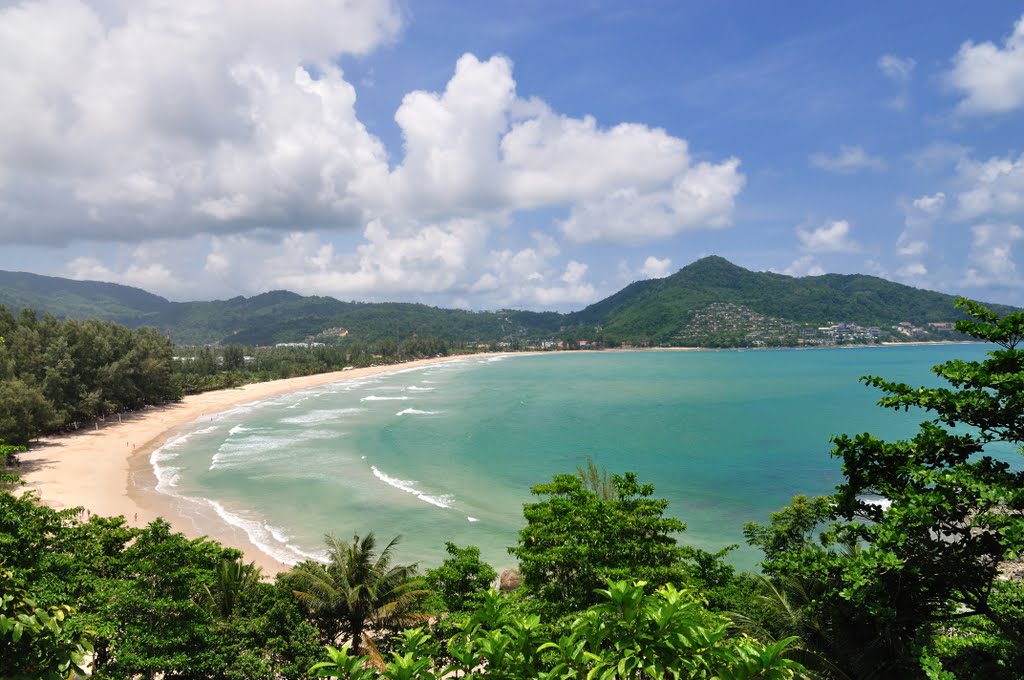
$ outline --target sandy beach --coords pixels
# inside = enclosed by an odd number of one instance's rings
[[[19,456],[26,491],[33,491],[44,504],[57,509],[83,507],[84,515],[123,516],[130,525],[143,526],[161,516],[177,530],[192,538],[207,535],[225,545],[244,550],[246,561],[253,561],[269,575],[288,568],[250,542],[244,531],[224,524],[223,530],[201,531],[192,517],[184,516],[168,496],[155,491],[156,480],[149,462],[150,454],[179,429],[199,419],[237,406],[331,383],[460,359],[462,357],[443,357],[389,365],[335,372],[247,385],[243,387],[188,396],[178,402],[112,417],[76,432],[45,438],[33,443],[29,451]]]

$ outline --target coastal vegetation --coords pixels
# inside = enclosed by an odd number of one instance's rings
[[[0,677],[47,677],[87,663],[97,678],[301,678],[314,674],[343,678],[532,677],[837,678],[1019,678],[1024,672],[1024,586],[1015,570],[1024,548],[1024,472],[1004,455],[1024,444],[1024,312],[1002,316],[963,300],[969,318],[958,329],[995,347],[983,361],[949,361],[933,368],[946,387],[916,387],[867,376],[865,383],[882,391],[881,407],[926,413],[916,437],[887,442],[868,434],[835,436],[833,454],[843,462],[843,481],[830,497],[796,497],[762,524],[748,524],[745,538],[765,554],[760,575],[736,573],[727,563],[728,550],[713,555],[682,543],[684,523],[664,515],[667,504],[632,473],[608,476],[594,464],[533,487],[538,500],[524,506],[524,526],[509,553],[518,559],[523,583],[511,593],[492,591],[493,570],[480,562],[479,551],[448,544],[448,560],[421,578],[415,565],[397,564],[399,544],[393,541],[380,551],[369,532],[349,543],[329,537],[327,563],[304,562],[270,582],[258,579],[239,552],[205,539],[188,540],[160,520],[142,528],[128,527],[122,518],[81,517],[77,509],[58,511],[38,505],[33,496],[0,495]]]
[[[114,417],[203,391],[230,388],[250,383],[334,371],[349,366],[360,367],[449,354],[448,344],[433,336],[414,336],[397,343],[389,340],[373,343],[355,341],[346,346],[252,348],[240,346],[181,348],[149,326],[131,330],[117,323],[92,320],[60,319],[25,309],[16,315],[0,305],[0,336],[7,339],[0,346],[0,438],[18,446],[44,434],[93,425],[93,421]]]
[[[800,343],[803,333],[839,323],[877,329],[859,340],[842,333],[839,342],[895,341],[962,338],[952,332],[951,323],[964,317],[953,310],[954,296],[909,287],[872,276],[831,274],[798,278],[770,272],[752,272],[713,255],[694,262],[671,276],[635,282],[606,298],[570,314],[508,310],[480,312],[432,307],[422,304],[345,302],[326,297],[305,297],[285,291],[274,291],[248,298],[201,302],[172,302],[138,289],[107,283],[78,281],[13,272],[0,272],[0,304],[16,310],[30,308],[62,318],[101,319],[133,327],[154,326],[179,345],[231,345],[264,346],[293,342],[315,342],[343,346],[354,341],[370,344],[401,341],[416,336],[436,336],[458,351],[494,344],[510,350],[549,343],[586,343],[601,346],[792,346]],[[1007,306],[988,306],[1001,315],[1014,310]]]

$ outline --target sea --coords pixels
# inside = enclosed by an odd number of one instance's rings
[[[194,421],[150,456],[159,492],[165,494],[186,514],[204,514],[242,530],[265,552],[285,563],[321,558],[325,533],[347,539],[373,531],[382,545],[397,535],[396,562],[431,567],[445,559],[445,542],[479,546],[482,558],[500,570],[516,563],[508,552],[524,525],[523,504],[540,500],[529,489],[561,473],[573,473],[589,459],[612,473],[632,471],[669,503],[666,513],[687,524],[678,541],[712,551],[738,544],[727,559],[740,570],[755,569],[761,553],[743,543],[744,522],[764,522],[796,494],[829,494],[841,479],[840,461],[830,456],[831,435],[870,432],[884,438],[911,437],[926,414],[879,408],[880,392],[859,382],[860,376],[875,375],[916,385],[940,384],[929,368],[948,359],[980,360],[990,347],[979,343],[794,350],[556,352],[532,355],[476,356],[365,378],[347,380],[246,405]]]

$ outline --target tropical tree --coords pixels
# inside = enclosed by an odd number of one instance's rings
[[[446,651],[450,664],[440,663],[439,644],[422,628],[405,631],[388,663],[378,671],[368,669],[366,661],[348,647],[327,649],[328,660],[312,666],[311,673],[353,680],[368,680],[375,677],[426,680],[451,677],[493,678],[497,679],[542,678],[582,679],[587,678],[717,678],[725,680],[756,678],[781,680],[802,676],[802,665],[783,656],[793,637],[765,646],[745,636],[730,635],[728,620],[707,610],[696,594],[667,585],[647,595],[644,582],[610,581],[596,593],[598,602],[575,618],[566,634],[552,641],[537,615],[525,615],[514,610],[503,595],[489,592],[479,608],[461,625],[461,634],[449,639]]]
[[[16,579],[12,570],[0,568],[0,677],[15,680],[61,680],[75,673],[87,675],[85,658],[91,650],[92,631],[68,631],[69,618],[76,610],[66,605],[53,606],[47,609],[41,608]]]
[[[469,610],[478,606],[498,575],[490,565],[481,561],[479,548],[475,546],[461,548],[449,541],[446,545],[446,550],[449,556],[437,569],[427,569],[425,579],[427,584],[441,598],[447,611],[452,612]]]
[[[392,565],[393,551],[401,537],[394,537],[378,555],[375,535],[371,532],[361,539],[357,533],[351,543],[346,543],[329,533],[325,537],[328,554],[327,564],[309,560],[301,563],[281,576],[284,585],[292,590],[301,603],[308,609],[326,644],[337,644],[346,637],[357,655],[366,645],[374,650],[373,633],[409,626],[424,620],[426,616],[414,611],[414,605],[429,592],[417,574],[417,565]]]
[[[862,657],[859,676],[909,676],[920,673],[920,652],[937,630],[952,631],[965,619],[981,617],[1012,647],[1024,647],[1024,610],[992,604],[1002,566],[1024,554],[1024,470],[1006,460],[1012,447],[1019,452],[1024,441],[1024,349],[1017,348],[1024,337],[1024,311],[1001,317],[970,301],[959,300],[971,318],[957,323],[957,330],[997,346],[981,361],[950,360],[932,369],[949,387],[915,387],[870,376],[862,380],[885,393],[879,405],[899,410],[919,408],[931,414],[911,440],[888,442],[868,434],[835,436],[833,455],[842,459],[845,480],[825,503],[774,515],[772,529],[748,529],[748,537],[766,548],[766,572],[777,575],[821,579],[827,588],[813,605]],[[821,536],[822,547],[808,540],[809,517],[833,523]]]
[[[545,497],[543,501],[524,505],[525,527],[520,533],[518,545],[508,549],[518,559],[525,586],[546,605],[546,613],[556,615],[580,610],[599,601],[596,591],[607,579],[643,579],[652,589],[670,582],[680,583],[688,577],[683,561],[685,554],[672,535],[686,529],[682,521],[664,516],[668,501],[653,498],[653,484],[639,484],[634,473],[612,476],[616,497],[606,501],[587,487],[579,475],[557,474],[550,483],[537,485],[531,489],[533,494]]]
[[[241,557],[232,559],[224,556],[218,566],[216,572],[216,581],[212,588],[208,584],[203,586],[208,607],[222,620],[229,620],[235,611],[240,596],[253,584],[259,582],[262,574],[261,569],[253,563],[243,563]]]

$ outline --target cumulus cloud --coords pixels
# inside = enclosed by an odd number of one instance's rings
[[[813,167],[837,173],[851,173],[866,169],[880,169],[884,167],[884,161],[879,157],[869,155],[860,145],[851,146],[841,145],[838,154],[831,156],[821,152],[817,152],[809,156],[809,164]]]
[[[542,100],[518,98],[510,60],[499,56],[483,61],[467,53],[458,62],[455,73],[443,93],[414,92],[407,95],[395,116],[405,139],[405,158],[375,195],[377,207],[398,213],[434,216],[475,213],[482,210],[511,212],[549,206],[569,208],[569,216],[557,223],[564,234],[575,242],[638,243],[672,236],[690,229],[718,228],[730,225],[735,199],[745,183],[737,158],[693,164],[686,141],[645,125],[628,123],[602,128],[593,117],[573,118],[554,113]]]
[[[646,258],[641,268],[641,273],[644,277],[649,279],[658,278],[663,278],[667,276],[671,273],[671,269],[672,263],[670,258],[664,258],[660,259],[652,255]]]
[[[1024,15],[1015,24],[1011,35],[1005,39],[1001,47],[990,41],[976,43],[969,41],[962,44],[958,52],[952,59],[952,66],[945,76],[947,84],[963,96],[956,108],[961,113],[971,115],[995,114],[1008,113],[1024,106]]]
[[[1024,229],[1014,224],[982,224],[971,227],[973,237],[968,257],[968,264],[962,284],[971,287],[984,287],[995,286],[999,287],[1020,286],[1021,282],[1013,256],[1013,244],[1024,238]]]
[[[913,279],[923,277],[928,274],[928,270],[925,264],[921,262],[910,262],[901,267],[897,272],[900,277],[906,279]]]
[[[809,230],[797,227],[796,232],[803,250],[812,253],[827,253],[856,252],[860,246],[850,238],[851,225],[845,220],[829,221],[814,230]]]
[[[1012,216],[1024,214],[1024,153],[1016,158],[1011,156],[990,158],[986,161],[976,161],[972,159],[964,159],[957,166],[957,183],[962,189],[957,196],[958,203],[956,213],[958,218],[964,220],[976,219],[981,216]]]
[[[946,196],[942,191],[935,194],[923,196],[913,200],[910,204],[904,207],[905,215],[905,227],[897,239],[897,253],[904,256],[920,256],[927,252],[929,248],[928,240],[932,227],[939,218],[943,211]]]
[[[819,276],[826,273],[823,267],[817,261],[813,255],[805,255],[798,258],[779,273],[794,277]]]
[[[470,291],[502,306],[513,305],[538,305],[548,307],[556,307],[571,304],[579,306],[595,301],[598,297],[595,287],[584,279],[589,269],[588,265],[571,259],[560,274],[551,260],[561,252],[551,238],[542,234],[534,234],[535,245],[518,251],[510,249],[490,252],[483,262],[485,272],[470,286]]]
[[[403,24],[396,2],[365,0],[227,3],[145,1],[95,5],[80,0],[36,0],[0,9],[0,87],[5,111],[0,118],[0,240],[10,244],[82,245],[66,273],[139,285],[175,296],[208,297],[209,290],[251,293],[273,288],[375,299],[414,295],[495,301],[552,305],[590,302],[596,294],[585,263],[563,256],[551,236],[538,237],[529,246],[490,243],[494,231],[533,211],[546,216],[546,229],[576,243],[639,243],[668,238],[685,231],[728,227],[745,180],[737,158],[694,160],[688,141],[651,126],[563,115],[539,99],[520,96],[508,57],[460,57],[444,89],[408,92],[394,114],[404,142],[398,154],[369,131],[356,114],[357,90],[337,64],[341,55],[364,55],[396,38]],[[122,257],[108,256],[97,244],[121,244]],[[142,252],[147,242],[167,248],[163,258]]]

